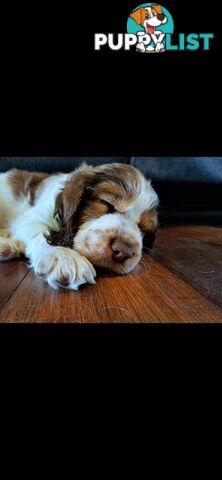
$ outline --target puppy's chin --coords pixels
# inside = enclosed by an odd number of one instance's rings
[[[96,254],[89,254],[85,253],[84,256],[96,267],[98,267],[109,271],[113,273],[121,275],[125,275],[131,273],[136,267],[141,259],[141,255],[136,257],[136,258],[129,259],[123,262],[115,262],[110,258],[107,257],[105,258]]]
[[[155,17],[148,19],[150,20],[145,20],[144,22],[144,26],[147,32],[148,30],[148,26],[150,26],[157,27],[161,25],[161,21],[155,16]]]

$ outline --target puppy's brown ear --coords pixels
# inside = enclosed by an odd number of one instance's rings
[[[77,215],[77,211],[80,204],[84,199],[84,195],[87,187],[93,182],[94,174],[93,167],[83,165],[80,169],[74,172],[65,186],[64,190],[58,195],[56,202],[56,208],[62,224],[66,224],[70,221],[73,216]]]
[[[155,4],[151,5],[151,8],[158,14],[162,14],[163,13],[162,8],[160,5],[153,5]]]
[[[142,10],[144,10],[144,7],[142,7],[135,11],[130,14],[130,18],[131,18],[139,25],[141,25],[142,19]]]
[[[143,246],[144,250],[151,249],[153,246],[158,225],[158,220],[157,216],[156,207],[151,210],[143,213],[140,219],[139,227],[142,231],[144,236],[143,237]]]

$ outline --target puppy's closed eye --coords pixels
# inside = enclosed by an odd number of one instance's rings
[[[99,197],[99,195],[97,195],[96,190],[95,188],[88,186],[86,189],[87,192],[94,194],[95,198],[97,198],[99,202],[107,207],[108,213],[114,213],[116,211],[114,206],[108,201]]]
[[[109,202],[105,200],[100,200],[102,204],[103,202],[104,206],[105,204],[108,210],[108,213],[112,213],[116,212],[115,207]]]

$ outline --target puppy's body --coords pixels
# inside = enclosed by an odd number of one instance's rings
[[[122,275],[133,270],[141,258],[143,234],[155,232],[157,225],[156,207],[159,201],[150,183],[133,167],[120,164],[112,164],[95,167],[84,165],[72,173],[50,175],[13,170],[0,175],[0,261],[7,260],[23,254],[28,257],[36,274],[44,276],[53,288],[60,286],[73,289],[84,283],[94,283],[96,274],[93,265],[107,268]]]

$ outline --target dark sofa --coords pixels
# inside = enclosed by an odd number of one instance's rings
[[[192,182],[203,183],[222,183],[222,157],[119,157],[114,157],[0,157],[0,171],[3,172],[13,167],[31,170],[52,172],[59,171],[68,172],[75,168],[83,161],[95,165],[111,162],[120,162],[129,163],[140,169],[153,180],[158,181]]]
[[[222,217],[222,157],[117,157],[0,157],[0,173],[12,168],[18,168],[36,171],[45,171],[50,173],[56,171],[69,172],[75,169],[81,162],[85,161],[90,164],[95,165],[111,162],[122,162],[130,164],[138,168],[148,177],[152,179],[153,184],[157,191],[160,197],[160,215],[161,219],[171,221],[180,221],[188,219],[195,219],[195,221],[201,221],[220,222]]]

